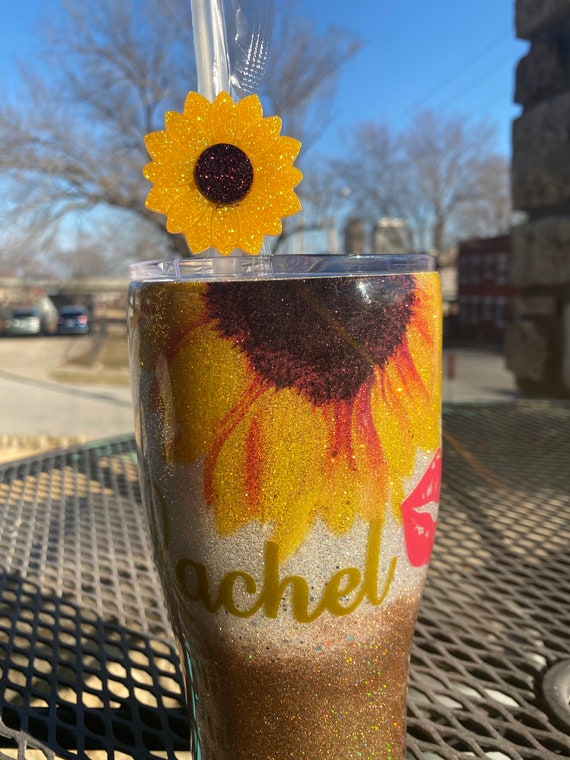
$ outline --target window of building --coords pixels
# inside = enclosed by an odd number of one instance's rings
[[[480,282],[481,278],[481,261],[479,255],[473,255],[471,258],[471,275],[470,279],[471,283],[476,284]]]
[[[467,284],[469,281],[468,260],[464,257],[460,257],[459,264],[459,280],[461,284]]]
[[[469,299],[465,296],[461,296],[459,300],[459,319],[462,324],[466,324],[469,320],[469,315],[468,311],[469,307]]]
[[[494,276],[495,270],[495,255],[491,254],[486,254],[484,261],[484,277],[488,280],[492,280]]]
[[[498,297],[496,302],[495,313],[495,325],[500,328],[504,328],[507,323],[507,297]]]
[[[497,257],[497,271],[496,280],[497,284],[501,285],[505,285],[509,282],[508,259],[508,255],[505,253],[500,253]]]
[[[478,324],[480,320],[480,301],[479,297],[474,296],[476,297],[472,297],[470,307],[470,324]]]
[[[494,300],[492,296],[485,296],[483,300],[482,321],[487,322],[493,322]]]

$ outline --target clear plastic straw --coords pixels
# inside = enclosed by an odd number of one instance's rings
[[[240,98],[256,92],[263,77],[275,14],[275,0],[191,0],[194,43],[198,81],[198,91],[211,101],[221,91],[234,92]]]
[[[275,0],[227,0],[231,12],[227,18],[227,27],[230,63],[230,75],[232,87],[235,92],[240,98],[257,92],[263,76],[269,48],[275,13]]]
[[[221,91],[230,92],[230,68],[223,0],[191,0],[192,21],[198,85],[198,92],[212,102]]]

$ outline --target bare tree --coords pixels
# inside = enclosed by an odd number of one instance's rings
[[[182,237],[167,234],[163,218],[145,209],[144,201],[149,188],[140,171],[148,160],[143,141],[144,134],[163,127],[165,110],[181,110],[186,92],[196,87],[188,0],[84,0],[80,3],[64,0],[65,14],[42,29],[43,52],[23,71],[24,88],[16,103],[0,105],[0,174],[10,189],[4,194],[11,199],[10,215],[23,239],[29,229],[28,242],[37,246],[40,239],[52,246],[55,231],[69,224],[69,219],[82,214],[84,229],[96,238],[103,208],[107,225],[119,230],[135,221],[138,232],[135,238],[146,239],[152,230],[159,230],[154,256],[189,253]],[[359,47],[349,33],[331,30],[318,31],[301,16],[278,13],[267,77],[261,95],[269,113],[278,112],[292,135],[309,145],[322,127],[319,120],[331,102],[340,70]],[[288,0],[279,0],[282,9]]]
[[[281,252],[283,246],[297,236],[305,237],[317,231],[322,232],[323,246],[335,253],[338,247],[336,240],[338,219],[346,203],[346,190],[343,178],[328,158],[319,154],[311,154],[303,166],[304,180],[297,189],[302,202],[302,211],[295,216],[283,220],[283,233],[272,241],[272,252]],[[304,248],[300,241],[294,241],[292,245]]]
[[[347,146],[342,159],[333,160],[332,165],[342,180],[343,185],[349,189],[356,216],[369,218],[375,220],[381,217],[392,217],[402,215],[403,210],[408,207],[409,183],[409,168],[405,162],[400,145],[400,138],[396,135],[383,123],[368,122],[358,126],[345,138]]]
[[[356,130],[347,153],[350,158],[336,164],[351,189],[351,196],[360,215],[364,213],[373,221],[381,217],[398,217],[406,220],[416,248],[428,248],[437,254],[454,239],[469,236],[475,229],[491,235],[502,231],[509,216],[508,165],[505,158],[494,152],[494,128],[483,122],[473,124],[464,116],[447,117],[427,111],[416,115],[409,128],[396,136],[382,123],[365,124]]]
[[[270,52],[270,61],[262,85],[263,95],[272,112],[282,117],[286,133],[294,136],[303,142],[305,153],[322,133],[330,120],[340,71],[360,48],[360,41],[346,30],[332,26],[319,34],[312,19],[302,16],[292,0],[282,0],[278,7],[274,39]]]
[[[490,176],[499,165],[504,168],[504,163],[494,152],[495,129],[484,121],[471,123],[464,117],[453,117],[446,119],[432,111],[424,111],[417,115],[408,131],[403,136],[403,150],[410,167],[410,180],[416,188],[432,225],[431,248],[437,254],[443,251],[446,241],[446,234],[460,215],[470,214],[472,220],[479,210],[491,200],[486,194],[490,188]]]
[[[474,198],[469,204],[462,205],[455,216],[454,223],[455,228],[460,231],[463,239],[486,237],[496,234],[504,234],[510,229],[514,222],[510,184],[510,165],[508,159],[503,156],[493,155],[481,162],[478,184],[479,190],[479,197]]]

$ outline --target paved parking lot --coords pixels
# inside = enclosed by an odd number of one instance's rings
[[[34,449],[50,447],[60,439],[65,445],[70,439],[91,440],[133,431],[133,421],[130,390],[127,385],[79,384],[54,379],[54,375],[74,357],[89,350],[93,336],[60,336],[43,338],[0,338],[0,448],[5,450],[0,456],[13,458],[15,445],[15,455],[23,456]],[[496,352],[462,348],[444,351],[443,374],[443,403],[456,403],[468,401],[503,401],[515,397],[515,385],[511,373],[506,370],[503,357]]]
[[[83,384],[57,381],[53,376],[73,358],[89,350],[93,336],[53,336],[37,338],[0,338],[0,458],[12,458],[17,455],[24,456],[38,449],[51,447],[59,441],[64,445],[75,440],[91,440],[133,431],[133,420],[130,390],[127,385]]]

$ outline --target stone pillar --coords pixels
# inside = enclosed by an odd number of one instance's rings
[[[360,255],[364,253],[365,243],[365,229],[363,219],[359,218],[350,218],[347,222],[344,229],[344,253],[352,255]]]
[[[515,304],[515,323],[507,332],[505,349],[508,367],[513,371],[523,395],[570,399],[570,2],[566,0],[514,0],[517,37],[531,41],[530,50],[517,66],[515,100],[523,108],[521,116],[513,122],[512,145],[512,192],[514,209],[526,212],[527,221],[512,231],[512,285],[522,288],[522,295]]]

